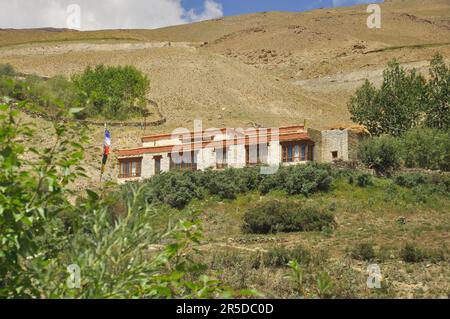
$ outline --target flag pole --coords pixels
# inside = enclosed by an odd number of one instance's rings
[[[104,162],[103,164],[104,160],[103,159],[105,151],[105,146],[103,143],[103,150],[101,164],[100,181],[100,185],[101,187],[103,175],[104,169]],[[107,125],[105,121],[104,126],[104,135],[103,133],[104,137],[107,129]]]

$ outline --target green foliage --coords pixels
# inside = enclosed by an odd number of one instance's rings
[[[395,177],[395,183],[400,186],[410,188],[412,188],[421,184],[425,184],[427,182],[427,178],[424,174],[418,173],[401,173]]]
[[[383,82],[379,90],[367,80],[350,100],[348,105],[352,121],[366,126],[373,135],[391,134],[398,137],[413,127],[425,126],[448,130],[450,121],[449,109],[450,99],[449,83],[450,79],[450,68],[446,66],[442,57],[438,54],[433,57],[430,66],[430,80],[428,81],[414,70],[408,72],[395,61],[391,61],[383,74]]]
[[[372,180],[372,176],[369,174],[361,172],[356,175],[356,181],[358,186],[361,187],[365,187],[373,184]]]
[[[263,261],[264,265],[275,268],[288,266],[289,261],[295,260],[299,263],[304,264],[308,264],[311,260],[311,254],[309,250],[301,245],[298,245],[293,248],[289,249],[283,246],[279,246],[271,247],[263,256]]]
[[[372,261],[375,259],[376,255],[372,243],[360,243],[351,249],[351,257],[358,260],[367,261]]]
[[[265,177],[261,182],[259,188],[262,194],[266,194],[271,190],[277,189],[286,191],[290,195],[302,194],[306,196],[312,193],[323,191],[328,191],[331,185],[332,179],[330,169],[328,166],[316,164],[299,165],[284,167],[280,167],[276,173]]]
[[[403,146],[403,157],[406,167],[427,169],[449,171],[450,169],[450,131],[446,131],[435,129],[425,128],[409,130],[400,140]]]
[[[156,176],[144,183],[144,194],[145,198],[148,203],[164,203],[176,208],[181,209],[194,198],[201,198],[202,195],[200,190],[196,184],[192,174],[188,172],[184,173],[174,172],[168,172]],[[125,194],[129,193],[129,191],[125,189]]]
[[[443,58],[439,53],[432,58],[430,69],[430,79],[427,84],[427,98],[424,111],[426,115],[425,124],[429,127],[446,130],[450,130],[450,65],[446,65]]]
[[[0,276],[0,297],[9,298],[206,298],[230,296],[233,292],[205,274],[206,266],[193,260],[202,236],[198,222],[194,214],[190,220],[182,220],[173,228],[168,228],[164,233],[156,232],[151,225],[156,211],[142,200],[143,187],[133,187],[126,202],[126,214],[113,218],[109,208],[110,204],[99,195],[88,189],[85,196],[79,196],[73,205],[67,198],[77,195],[69,190],[69,185],[76,179],[84,176],[84,172],[79,163],[83,156],[83,145],[86,139],[83,128],[54,123],[54,145],[42,150],[26,146],[33,137],[33,130],[25,124],[15,122],[15,112],[2,105],[0,109]],[[73,288],[68,285],[68,265],[80,266],[80,288]]]
[[[133,115],[141,115],[145,108],[146,102],[146,96],[149,91],[149,87],[150,83],[147,77],[133,66],[109,66],[99,65],[93,69],[89,67],[80,75],[75,75],[72,80],[77,91],[80,104],[85,107],[84,113],[90,116],[102,116],[109,119],[126,119]]]
[[[383,74],[383,82],[381,88],[377,89],[366,80],[365,84],[357,90],[356,95],[350,99],[349,108],[353,121],[366,126],[371,133],[375,135],[379,135],[387,133],[395,135],[399,135],[411,128],[417,126],[422,104],[425,99],[425,79],[414,71],[407,72],[395,61],[391,61]]]
[[[261,175],[259,166],[240,169],[229,168],[221,171],[213,170],[189,172],[169,171],[153,177],[144,182],[144,191],[147,202],[152,204],[163,203],[178,209],[184,208],[193,198],[202,199],[206,194],[217,196],[222,199],[235,199],[237,195],[253,191],[258,189],[264,194],[274,189],[280,189],[286,191],[289,195],[302,194],[307,195],[316,192],[329,190],[332,180],[329,166],[314,164],[287,167],[280,167],[276,173],[271,175]],[[126,196],[128,191],[126,184],[122,189],[122,196]]]
[[[361,143],[358,150],[358,156],[362,163],[366,165],[369,169],[374,169],[378,175],[389,175],[400,166],[401,160],[401,147],[397,139],[388,135],[370,138]]]
[[[281,202],[276,200],[272,200],[260,203],[245,212],[243,221],[242,230],[247,233],[253,233],[264,234],[282,232],[311,231],[319,231],[327,227],[329,228],[335,226],[334,216],[328,212],[315,209],[311,207],[299,206],[292,202]]]
[[[426,257],[425,252],[421,249],[415,245],[410,243],[407,243],[406,245],[402,247],[400,251],[400,255],[403,261],[410,263],[414,263],[424,261]]]
[[[0,64],[0,77],[7,76],[11,77],[16,75],[16,71],[15,70],[11,64]]]
[[[76,96],[74,88],[72,83],[62,76],[56,76],[46,80],[36,76],[28,76],[18,79],[12,73],[7,76],[3,77],[0,76],[0,95],[7,96],[20,101],[27,101],[27,107],[48,114],[53,114],[55,115],[62,111],[64,105],[75,107],[77,106]]]
[[[317,285],[317,292],[320,298],[332,298],[333,296],[333,292],[334,284],[330,275],[325,270],[317,275],[316,283]]]
[[[0,242],[2,248],[0,254],[0,295],[11,297],[17,297],[37,294],[37,288],[33,286],[33,274],[30,268],[44,262],[40,256],[45,250],[35,242],[34,238],[44,233],[45,227],[56,215],[70,207],[67,197],[68,191],[67,186],[77,178],[84,175],[84,170],[78,164],[83,155],[82,145],[71,141],[78,140],[84,141],[83,131],[78,128],[72,129],[56,123],[54,125],[55,138],[52,146],[42,150],[32,147],[27,149],[22,142],[17,142],[18,137],[28,139],[32,137],[33,131],[29,126],[19,123],[15,119],[17,111],[8,110],[8,106],[1,106],[0,113],[0,213]],[[25,154],[35,154],[30,160]]]
[[[402,260],[408,263],[416,263],[425,261],[438,262],[444,261],[448,261],[449,255],[449,251],[447,246],[442,246],[444,247],[436,249],[424,248],[420,247],[415,244],[411,243],[406,243],[400,250],[400,256]]]

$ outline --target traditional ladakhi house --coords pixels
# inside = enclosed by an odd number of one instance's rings
[[[308,129],[301,125],[287,127],[243,130],[225,128],[194,132],[186,132],[145,136],[141,138],[142,147],[131,149],[122,149],[116,151],[119,163],[119,171],[118,176],[119,182],[124,182],[145,179],[160,173],[175,170],[190,170],[223,169],[228,167],[239,168],[256,165],[263,165],[275,167],[282,165],[289,165],[305,163],[313,161],[326,162],[337,160],[353,160],[356,155],[349,150],[349,145],[360,138],[347,129],[324,131]]]

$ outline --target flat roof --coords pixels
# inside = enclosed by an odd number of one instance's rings
[[[304,141],[310,144],[316,144],[310,138],[306,132],[291,132],[287,131],[274,136],[269,134],[240,137],[218,141],[200,141],[175,145],[143,147],[132,149],[121,149],[114,152],[121,158],[136,156],[145,154],[168,153],[174,151],[174,147],[180,150],[191,151],[207,148],[222,148],[231,145],[249,145],[273,141],[285,142],[294,141]]]
[[[233,132],[247,134],[252,133],[256,131],[257,132],[260,130],[266,130],[269,135],[273,130],[277,130],[281,133],[294,132],[292,131],[304,130],[304,125],[295,125],[293,126],[289,126],[277,128],[260,128],[248,129],[242,130],[234,128],[213,128],[201,131],[202,132],[191,131],[184,133],[175,134],[171,133],[143,136],[141,139],[142,142],[149,142],[170,139],[177,136],[185,136],[189,134],[192,138],[197,134],[201,133],[202,135],[207,134],[213,134],[219,132],[223,134],[227,132]]]

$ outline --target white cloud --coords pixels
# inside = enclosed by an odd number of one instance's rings
[[[212,0],[206,0],[204,3],[204,11],[199,14],[198,14],[193,10],[192,9],[187,12],[186,16],[192,21],[200,21],[212,19],[219,18],[223,16],[223,9],[221,4],[216,2]]]
[[[179,0],[65,0],[0,0],[0,28],[32,28],[45,27],[66,28],[68,16],[67,7],[71,4],[78,4],[81,9],[81,30],[110,29],[155,28],[192,22],[221,17],[223,13],[222,6],[212,0],[205,0],[203,11],[198,13],[192,10],[186,11]]]

